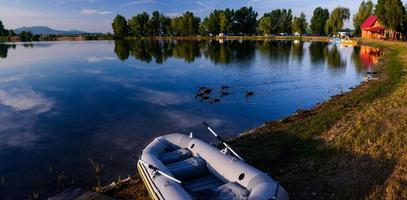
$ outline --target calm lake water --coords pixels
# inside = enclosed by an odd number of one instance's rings
[[[175,132],[188,133],[193,130],[195,136],[208,140],[213,139],[202,125],[205,120],[223,136],[229,137],[260,125],[265,121],[282,118],[293,113],[298,109],[306,109],[360,83],[371,65],[377,62],[378,50],[368,47],[343,47],[315,42],[285,41],[150,41],[89,41],[83,42],[55,42],[0,44],[0,199],[26,199],[36,191],[43,197],[51,195],[73,183],[85,187],[95,185],[95,174],[89,159],[102,165],[102,182],[106,183],[120,177],[135,173],[134,156],[138,156],[141,149],[155,137],[164,133]],[[199,86],[205,86],[212,89],[209,100],[194,98]],[[229,95],[220,96],[220,86],[229,86]],[[254,95],[245,98],[245,91],[252,91]],[[221,102],[212,102],[216,98]]]

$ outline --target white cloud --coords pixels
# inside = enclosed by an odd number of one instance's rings
[[[153,3],[156,1],[152,0],[138,0],[134,1],[131,1],[127,3],[121,5],[121,7],[125,7],[134,5],[138,5],[145,4]]]
[[[12,108],[16,111],[30,111],[36,114],[40,114],[51,110],[54,105],[52,101],[42,95],[35,92],[30,88],[15,88],[8,91],[0,90],[0,103],[4,105],[8,106]]]
[[[210,9],[212,8],[208,5],[200,1],[197,1],[197,4],[205,8],[206,9]]]
[[[14,7],[0,4],[0,18],[7,29],[13,29],[22,27],[27,26],[47,26],[51,27],[55,29],[66,30],[77,29],[90,32],[111,31],[111,19],[89,18],[85,20],[79,18],[83,18],[83,14],[80,13],[80,11],[59,13],[59,14],[52,11],[43,12],[39,10],[24,8]],[[102,17],[110,17],[104,11],[103,15],[96,15]]]
[[[13,7],[5,6],[1,5],[3,6],[0,6],[0,18],[3,22],[5,27],[8,28],[16,28],[19,26],[29,26],[29,24],[22,23],[25,22],[29,19],[37,19],[44,20],[51,17],[43,12],[36,11],[34,10],[22,9]]]
[[[37,115],[43,113],[50,111],[54,107],[54,102],[40,94],[33,91],[31,88],[25,87],[21,88],[16,88],[9,90],[0,90],[0,106],[1,110],[0,115],[0,150],[4,147],[14,147],[27,148],[31,147],[42,138],[41,133],[37,133],[34,129]]]
[[[200,115],[191,113],[189,112],[185,112],[173,110],[165,110],[161,113],[163,117],[163,118],[167,119],[178,126],[178,127],[189,128],[196,127],[201,125],[203,121],[207,121],[209,123],[214,127],[222,125],[230,124],[231,123],[226,120],[218,118],[212,118],[205,116]]]
[[[176,105],[187,103],[191,101],[190,94],[189,96],[185,94],[178,94],[170,92],[154,90],[152,89],[144,88],[142,93],[138,93],[136,99],[135,97],[136,100],[140,99],[147,102],[161,106]]]
[[[93,9],[86,8],[88,9],[82,9],[81,12],[82,15],[109,15],[114,13],[110,11],[101,11]]]
[[[87,57],[86,60],[91,63],[93,63],[105,61],[115,60],[118,58],[114,57],[107,56],[103,57],[91,56],[92,57]]]
[[[56,5],[58,5],[70,3],[85,3],[83,2],[88,3],[93,3],[96,1],[94,0],[56,0]]]
[[[86,73],[91,74],[98,75],[103,73],[103,70],[99,68],[97,69],[88,69],[82,70]]]
[[[183,13],[175,12],[168,12],[170,13],[165,13],[166,16],[171,17],[175,17],[183,15],[181,14]]]

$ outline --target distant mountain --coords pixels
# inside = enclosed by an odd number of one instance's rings
[[[88,33],[83,31],[77,30],[67,30],[69,31],[56,30],[46,26],[34,26],[30,27],[23,27],[15,29],[15,33],[19,34],[24,31],[29,31],[33,34],[50,35],[77,35],[84,34]]]

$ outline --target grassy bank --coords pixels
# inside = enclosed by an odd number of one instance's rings
[[[241,137],[234,139],[231,144],[253,165],[269,173],[285,186],[293,199],[362,199],[366,198],[377,199],[407,199],[407,193],[407,84],[403,76],[407,67],[407,44],[403,43],[361,40],[363,44],[381,47],[386,49],[386,59],[376,68],[380,81],[364,84],[347,94],[335,97],[331,100],[311,110],[300,113],[277,122],[270,122]]]
[[[407,80],[405,75],[407,71],[407,43],[366,40],[360,40],[364,44],[380,47],[386,50],[384,60],[375,68],[378,73],[379,80],[363,84],[352,91],[343,95],[339,95],[311,110],[301,112],[279,121],[267,122],[262,126],[231,140],[230,144],[251,164],[268,173],[282,184],[289,192],[291,199],[407,199]],[[135,198],[141,199],[148,198],[140,181],[123,188],[112,192],[113,196],[126,199]]]

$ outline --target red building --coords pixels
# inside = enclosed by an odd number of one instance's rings
[[[384,26],[381,25],[377,16],[372,16],[369,16],[366,20],[360,27],[362,31],[362,38],[367,38],[384,39],[386,30],[385,30]]]

